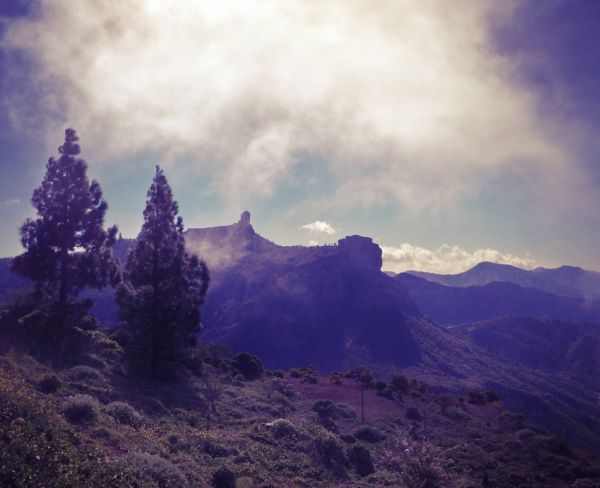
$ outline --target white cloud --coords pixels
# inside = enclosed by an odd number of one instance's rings
[[[18,198],[10,198],[10,199],[3,201],[4,205],[17,205],[21,204],[21,200]]]
[[[458,246],[452,246],[444,245],[436,250],[432,250],[406,243],[402,243],[399,247],[382,246],[383,256],[383,269],[397,273],[409,270],[424,271],[445,274],[453,274],[463,272],[481,262],[490,262],[514,265],[523,268],[533,268],[537,263],[529,257],[520,257],[488,248],[468,251]]]
[[[317,221],[307,224],[302,225],[301,228],[307,230],[311,233],[331,235],[335,234],[336,230],[328,223],[324,221]]]
[[[242,202],[271,196],[303,154],[319,154],[334,184],[334,194],[317,205],[347,208],[395,203],[409,210],[444,209],[475,196],[486,182],[508,173],[535,183],[541,195],[557,195],[548,187],[567,187],[565,156],[537,115],[533,96],[510,79],[514,66],[491,49],[488,22],[511,14],[513,2],[381,0],[375,7],[370,0],[293,1],[257,0],[194,2],[187,0],[78,0],[40,0],[39,15],[9,24],[3,45],[26,50],[36,61],[32,84],[46,87],[35,113],[44,113],[49,145],[54,149],[66,124],[79,129],[86,154],[96,163],[153,151],[173,163],[210,181],[229,201]],[[5,97],[16,122],[24,99]]]

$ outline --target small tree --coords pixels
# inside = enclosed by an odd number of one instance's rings
[[[51,157],[46,166],[46,173],[41,184],[34,192],[31,200],[39,216],[35,219],[27,219],[20,230],[22,246],[27,250],[11,262],[13,270],[33,280],[38,301],[52,317],[53,335],[44,339],[59,339],[67,327],[74,300],[83,287],[100,288],[118,282],[118,269],[113,259],[112,249],[117,231],[116,225],[104,231],[103,222],[108,206],[102,195],[101,187],[95,180],[90,183],[86,175],[87,163],[79,157],[80,148],[75,130],[68,128],[65,132],[65,142],[58,150],[61,156],[57,159]],[[57,342],[50,340],[52,347]]]
[[[131,341],[127,352],[131,368],[134,373],[151,379],[168,378],[174,373],[175,368],[184,358],[185,349],[195,344],[196,333],[200,330],[200,308],[209,284],[208,270],[204,262],[185,251],[182,219],[178,215],[178,204],[173,200],[172,191],[162,170],[157,165],[155,177],[147,195],[143,226],[129,254],[123,277],[123,281],[118,290],[117,295],[121,318],[125,321],[131,333]]]

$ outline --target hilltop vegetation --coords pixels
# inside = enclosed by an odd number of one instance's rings
[[[134,380],[124,374],[118,353],[113,359],[55,370],[14,347],[0,356],[0,423],[2,427],[0,485],[17,487],[108,486],[164,487],[211,486],[220,487],[329,486],[343,483],[347,486],[452,487],[489,486],[508,487],[593,486],[600,478],[597,462],[570,447],[565,441],[525,422],[522,416],[509,412],[491,392],[465,392],[463,396],[430,391],[424,383],[401,377],[386,384],[361,371],[339,375],[339,384],[309,368],[284,372],[266,371],[253,380],[246,380],[238,362],[214,355],[215,347],[204,347],[201,373],[188,373],[179,382],[159,383]],[[364,386],[365,423],[361,419],[361,390]],[[96,339],[108,344],[113,341],[101,331]]]

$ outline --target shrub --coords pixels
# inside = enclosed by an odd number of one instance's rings
[[[99,404],[96,399],[88,395],[79,394],[66,399],[64,407],[64,414],[68,421],[74,424],[80,424],[80,425],[93,423],[97,420],[99,413]]]
[[[551,437],[549,441],[549,448],[552,453],[562,456],[567,457],[571,457],[572,453],[570,448],[566,440],[562,438],[556,437]]]
[[[258,378],[264,373],[264,369],[260,359],[246,352],[241,352],[232,358],[231,363],[235,370],[242,374],[246,380],[253,380]]]
[[[226,457],[232,455],[237,455],[238,453],[237,449],[234,448],[230,449],[220,445],[211,439],[206,439],[203,445],[203,449],[204,453],[212,457]]]
[[[493,390],[488,390],[485,392],[485,396],[486,402],[492,402],[500,400],[500,398],[497,392]]]
[[[421,420],[421,416],[416,407],[408,407],[406,411],[406,416],[408,419],[415,420]]]
[[[270,427],[271,434],[275,439],[284,438],[294,438],[297,432],[293,424],[289,420],[285,419],[278,419],[265,425]]]
[[[118,422],[136,428],[142,424],[143,418],[141,414],[128,404],[124,402],[117,401],[111,403],[106,406],[106,412]]]
[[[356,442],[356,438],[351,434],[344,434],[340,436],[340,437],[342,441],[348,444],[352,444]]]
[[[402,486],[437,487],[446,486],[447,477],[443,465],[444,458],[442,450],[428,441],[417,443],[405,439],[403,440],[395,439],[390,448],[382,453],[381,464],[391,470],[399,473],[403,482]],[[488,486],[484,484],[481,485],[477,484],[477,486]]]
[[[345,467],[347,464],[347,460],[344,454],[342,447],[334,435],[325,433],[316,437],[315,442],[316,450],[325,467],[333,471],[337,476],[341,476],[345,474]]]
[[[357,370],[353,369],[349,369],[343,373],[343,377],[350,379],[358,379],[358,377],[359,375]]]
[[[38,383],[37,387],[40,392],[48,394],[49,393],[54,393],[62,387],[62,383],[56,375],[52,374],[48,374],[43,377]]]
[[[341,385],[342,383],[342,373],[338,372],[339,371],[335,371],[330,374],[329,379],[332,384]]]
[[[361,476],[366,476],[375,472],[375,470],[372,461],[371,454],[368,448],[360,444],[353,444],[348,449],[348,459],[356,471]]]
[[[318,381],[316,376],[314,375],[309,374],[305,374],[302,378],[301,382],[306,383],[312,384],[316,384]]]
[[[472,390],[468,392],[468,398],[469,396],[468,402],[475,405],[484,405],[486,402],[486,396],[484,392],[480,390]]]
[[[334,403],[330,400],[318,400],[312,404],[312,411],[317,413],[321,419],[326,419],[330,418],[334,416],[336,412],[336,407]]]
[[[353,434],[355,438],[371,443],[377,443],[383,441],[387,437],[383,433],[378,430],[368,426],[366,426],[356,430]]]
[[[130,467],[134,470],[143,481],[156,483],[161,488],[179,488],[188,486],[188,481],[181,471],[174,464],[167,460],[158,456],[147,453],[134,453],[129,456],[128,463]]]
[[[374,376],[370,369],[368,368],[361,368],[359,372],[358,380],[364,387],[369,388],[373,386],[374,380]]]
[[[94,368],[87,366],[83,365],[79,365],[74,367],[69,370],[69,376],[76,380],[89,380],[87,379],[99,380],[104,379],[102,375],[99,371]]]
[[[277,378],[284,378],[284,371],[282,370],[276,370],[273,372],[273,376],[275,376]]]
[[[499,424],[501,428],[509,430],[519,430],[524,428],[524,416],[519,413],[512,413],[505,410],[501,415],[499,420]]]
[[[403,375],[399,374],[397,374],[392,377],[391,382],[392,387],[396,390],[401,392],[402,393],[406,394],[408,392],[409,388],[409,382],[407,378]]]
[[[392,389],[386,385],[383,389],[378,389],[376,393],[379,397],[380,396],[390,399],[390,400],[394,398],[394,393],[393,389]]]
[[[335,404],[330,400],[318,400],[312,405],[312,410],[316,412],[319,417],[320,424],[328,430],[335,432],[337,432],[338,428],[332,419],[335,415],[337,410]]]
[[[302,371],[298,368],[293,368],[295,369],[291,369],[290,372],[291,377],[296,378],[301,378],[303,375]]]
[[[353,407],[347,404],[343,403],[339,403],[335,405],[336,411],[336,416],[346,419],[352,420],[357,418],[356,412]]]
[[[233,471],[228,468],[224,466],[220,466],[213,474],[212,479],[212,486],[215,488],[236,488],[236,477]]]
[[[91,315],[84,315],[78,322],[77,326],[83,330],[86,331],[96,330],[100,328],[100,323],[97,318]]]

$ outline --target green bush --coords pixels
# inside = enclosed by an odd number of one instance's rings
[[[486,402],[492,402],[500,400],[500,398],[497,392],[493,390],[488,390],[485,392],[485,396]]]
[[[366,388],[369,388],[373,386],[375,380],[374,376],[372,372],[369,368],[361,368],[359,371],[358,381]]]
[[[285,419],[278,419],[274,421],[267,424],[268,427],[270,427],[271,434],[275,439],[284,438],[292,438],[296,436],[297,432],[293,424],[289,420]]]
[[[336,413],[336,407],[334,403],[330,400],[318,400],[312,404],[312,411],[316,412],[321,419],[325,419],[332,418]]]
[[[383,388],[379,389],[377,389],[376,395],[384,397],[390,399],[390,400],[394,398],[394,390],[388,386],[387,385]]]
[[[79,394],[66,399],[63,412],[68,421],[74,424],[82,425],[95,423],[99,415],[100,406],[98,401],[94,398],[88,395]]]
[[[365,426],[360,428],[353,433],[354,437],[360,440],[371,443],[377,443],[383,441],[387,437],[383,433],[376,429],[369,426]]]
[[[138,475],[141,480],[153,484],[149,486],[156,486],[160,488],[180,488],[189,486],[187,479],[181,471],[174,464],[167,460],[158,456],[147,453],[136,452],[130,455],[128,459],[128,464]],[[141,486],[147,486],[146,484]]]
[[[480,390],[472,390],[468,392],[468,402],[475,405],[484,405],[486,402],[486,393]]]
[[[212,480],[212,486],[215,488],[236,488],[236,478],[235,473],[225,466],[221,466],[213,473]]]
[[[264,373],[264,369],[260,359],[246,352],[242,352],[231,358],[231,364],[236,371],[243,375],[246,380],[254,380],[259,378]]]
[[[408,407],[406,411],[406,417],[411,420],[421,420],[422,418],[417,408],[415,407]]]
[[[81,381],[84,380],[99,380],[104,379],[102,375],[97,369],[87,366],[83,365],[79,365],[74,367],[69,370],[69,376],[73,379]]]
[[[345,468],[348,463],[341,445],[335,436],[327,433],[323,433],[315,438],[315,444],[316,450],[324,466],[329,469],[337,476],[341,476],[345,474]]]
[[[142,423],[144,417],[128,404],[120,401],[109,403],[105,408],[106,412],[119,423],[131,426],[131,427],[138,428]]]
[[[294,378],[302,378],[303,374],[303,372],[298,368],[294,368],[290,370],[290,376]]]
[[[222,457],[226,457],[239,454],[236,448],[230,449],[219,444],[211,439],[205,439],[203,446],[203,452],[214,458]]]
[[[408,393],[409,387],[409,381],[404,375],[400,374],[395,374],[397,375],[392,376],[391,383],[392,387],[396,390],[404,394]]]
[[[370,452],[368,448],[360,444],[353,444],[348,449],[348,459],[356,471],[361,476],[366,476],[375,472]]]
[[[62,382],[60,380],[56,375],[52,374],[45,375],[38,383],[37,387],[40,392],[48,394],[49,393],[54,393],[59,390],[62,386]]]

